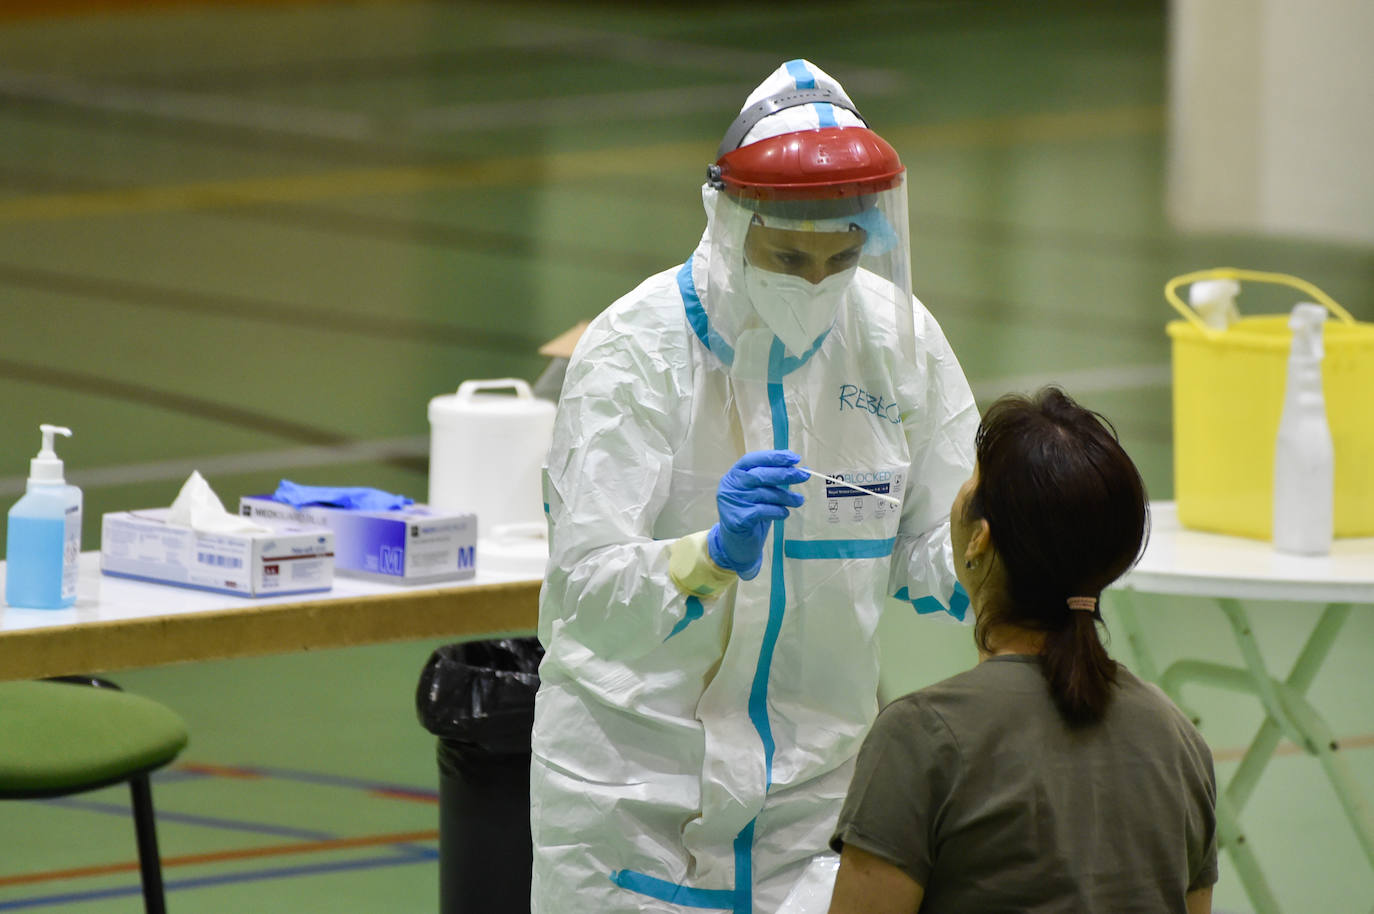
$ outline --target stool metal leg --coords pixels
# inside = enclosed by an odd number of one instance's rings
[[[130,786],[139,857],[141,879],[147,914],[165,914],[166,909],[150,784],[148,774],[143,774],[131,779]]]

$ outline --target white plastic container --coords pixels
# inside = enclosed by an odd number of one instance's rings
[[[80,552],[83,498],[79,488],[65,483],[63,464],[54,451],[54,435],[72,435],[68,428],[44,424],[40,426],[42,437],[42,449],[32,461],[25,494],[9,511],[7,525],[6,602],[13,607],[56,609],[68,607],[75,603]]]
[[[455,394],[433,397],[428,407],[431,436],[428,502],[432,510],[446,512],[475,512],[477,519],[479,563],[501,529],[510,525],[544,525],[541,471],[551,443],[555,408],[554,403],[534,397],[524,379],[465,380]]]
[[[1330,552],[1334,534],[1334,448],[1327,419],[1323,389],[1323,325],[1327,312],[1322,305],[1303,303],[1294,306],[1289,323],[1293,335],[1287,369],[1285,396],[1276,443],[1274,471],[1274,505],[1273,544],[1278,551],[1301,555],[1324,555]]]

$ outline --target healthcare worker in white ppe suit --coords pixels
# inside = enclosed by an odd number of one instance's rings
[[[952,570],[947,517],[954,494],[970,473],[978,414],[966,378],[935,320],[910,292],[904,171],[893,148],[867,127],[838,83],[812,64],[798,59],[781,66],[748,98],[702,188],[708,228],[685,264],[651,277],[595,319],[579,341],[564,381],[545,481],[551,554],[540,602],[539,637],[546,649],[535,713],[531,778],[534,914],[714,911],[775,912],[812,858],[825,853],[861,742],[877,710],[876,628],[887,597],[895,596],[922,611],[962,617],[968,606]],[[802,466],[858,487],[820,480]]]

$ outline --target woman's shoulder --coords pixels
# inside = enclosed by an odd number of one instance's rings
[[[1186,721],[1186,718],[1173,702],[1159,686],[1137,676],[1125,665],[1118,661],[1116,670],[1115,685],[1119,698],[1138,712],[1157,716],[1166,719],[1178,718]]]
[[[1204,739],[1193,723],[1159,686],[1138,677],[1124,665],[1118,664],[1113,702],[1116,715],[1127,719],[1127,725],[1134,728],[1153,728],[1162,735],[1173,735],[1197,753],[1209,752]]]
[[[882,713],[910,721],[921,721],[923,727],[957,734],[971,726],[980,728],[995,718],[1024,715],[1025,709],[1017,696],[1025,696],[1025,701],[1041,704],[1045,697],[1044,681],[1034,657],[998,657],[898,698],[885,707]]]

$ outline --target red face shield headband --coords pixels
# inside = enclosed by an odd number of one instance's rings
[[[863,120],[862,116],[848,99],[826,87],[789,91],[764,99],[741,112],[726,132],[719,149],[717,162],[707,168],[709,184],[738,197],[764,201],[835,199],[876,193],[896,186],[904,169],[895,151],[886,141],[865,127],[827,127],[784,134],[739,147],[740,143],[763,118],[788,108],[821,102],[841,107]]]
[[[725,154],[707,172],[713,186],[739,197],[758,200],[802,200],[833,199],[874,194],[897,186],[904,170],[896,151],[877,134],[864,127],[828,127],[785,134],[759,141]]]

